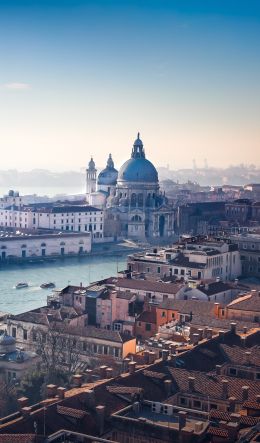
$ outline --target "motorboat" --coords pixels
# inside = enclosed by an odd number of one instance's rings
[[[27,288],[29,286],[28,283],[24,282],[20,282],[16,284],[15,288],[18,289]]]
[[[49,283],[44,283],[40,285],[41,288],[46,289],[51,288],[55,288],[55,283],[51,282],[47,282]]]

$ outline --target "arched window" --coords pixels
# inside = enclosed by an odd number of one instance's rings
[[[132,217],[132,221],[135,222],[142,222],[142,220],[140,216],[138,215],[136,215]]]
[[[131,205],[132,207],[136,207],[137,202],[137,198],[135,193],[134,192],[131,196]]]
[[[5,246],[1,246],[1,249],[7,249],[7,247]]]
[[[138,195],[138,207],[143,207],[143,195],[144,194],[140,193]]]
[[[22,243],[21,248],[26,248],[28,246],[25,244],[23,244]]]
[[[46,247],[46,243],[42,243],[41,246],[42,247]]]
[[[63,242],[60,242],[60,246],[65,246],[65,242],[61,241]]]

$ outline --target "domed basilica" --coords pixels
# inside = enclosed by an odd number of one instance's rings
[[[157,171],[153,164],[146,158],[142,141],[138,132],[137,138],[134,143],[131,154],[131,158],[122,165],[119,172],[115,169],[111,154],[109,156],[106,168],[101,171],[97,177],[97,171],[92,157],[90,161],[86,173],[86,197],[89,204],[104,209],[104,235],[115,239],[123,237],[142,240],[163,237],[167,238],[173,236],[174,220],[174,211],[168,204],[167,199],[160,191]]]

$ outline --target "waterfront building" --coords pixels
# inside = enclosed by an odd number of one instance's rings
[[[86,197],[88,202],[96,206],[104,208],[105,212],[105,236],[115,238],[129,238],[140,240],[157,238],[168,239],[174,235],[174,210],[160,190],[157,171],[154,166],[146,157],[143,145],[138,132],[137,140],[135,140],[131,154],[131,158],[125,162],[119,170],[119,172],[115,169],[111,154],[109,156],[106,168],[99,173],[96,182],[96,186],[93,185],[94,178],[95,165],[92,158],[87,169],[87,193]],[[95,188],[95,192],[88,192]]]
[[[103,242],[104,220],[104,216],[103,211],[95,207],[82,204],[63,204],[43,203],[45,204],[25,205],[21,207],[13,206],[0,210],[0,225],[3,229],[12,228],[33,230],[38,229],[54,230],[75,232],[84,232],[91,233],[91,235],[93,242]]]
[[[0,231],[0,261],[8,261],[10,262],[25,259],[48,258],[52,258],[60,256],[71,256],[88,254],[91,250],[91,236],[89,232],[59,232],[50,230],[46,231],[34,230],[23,230],[19,231]]]
[[[145,252],[135,253],[128,256],[128,269],[130,272],[148,274],[159,278],[176,276],[176,278],[180,278],[185,281],[194,280],[207,280],[219,278],[224,281],[236,279],[241,273],[241,269],[240,254],[236,245],[222,241],[208,240],[204,238],[187,236],[180,242],[175,244],[170,248],[156,249],[152,252]]]

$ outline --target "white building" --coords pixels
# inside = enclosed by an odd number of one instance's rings
[[[212,241],[194,241],[191,243],[174,244],[172,248],[162,249],[155,252],[137,253],[128,257],[128,270],[132,272],[143,273],[152,278],[159,278],[169,276],[186,281],[191,280],[207,280],[219,278],[224,281],[233,280],[241,275],[241,266],[240,253],[236,245],[229,244],[223,241],[216,242]]]
[[[30,234],[21,232],[18,234],[2,232],[0,230],[0,260],[11,260],[16,258],[27,259],[25,258],[46,257],[87,254],[91,251],[91,237],[90,233],[62,232],[54,232],[43,234],[36,233]]]
[[[103,241],[103,211],[95,207],[84,205],[57,205],[44,203],[44,205],[38,204],[19,207],[15,206],[0,210],[0,227],[4,228],[35,229],[46,229],[63,231],[90,232],[92,237],[93,242]]]

